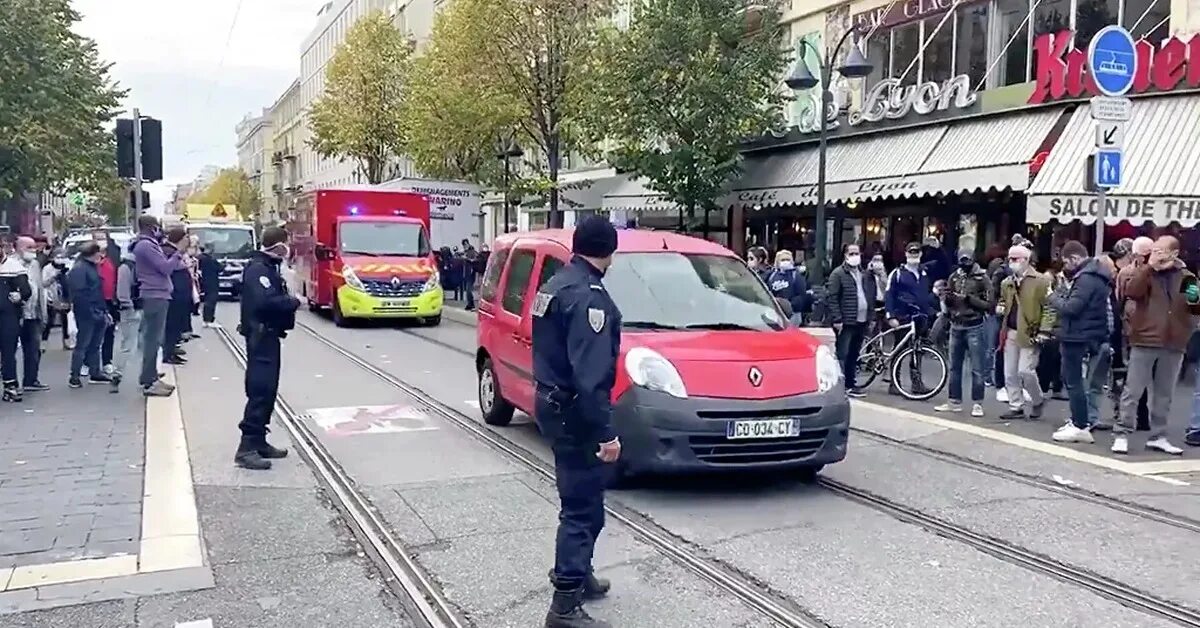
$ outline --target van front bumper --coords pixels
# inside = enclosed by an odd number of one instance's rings
[[[752,400],[696,397],[680,399],[661,392],[634,387],[624,393],[613,408],[613,423],[622,443],[621,461],[632,473],[685,473],[766,469],[788,469],[821,466],[843,460],[847,453],[850,407],[843,388],[838,387],[826,393],[810,393],[768,400]],[[730,422],[791,419],[796,427],[794,435],[771,438],[729,438]]]
[[[443,310],[444,293],[441,287],[425,292],[418,296],[407,298],[392,297],[386,298],[376,297],[343,284],[337,290],[338,305],[342,316],[352,318],[427,318],[439,316]]]

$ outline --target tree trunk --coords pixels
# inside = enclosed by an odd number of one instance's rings
[[[564,224],[562,212],[559,207],[560,198],[558,184],[558,177],[561,160],[561,147],[559,135],[554,132],[547,140],[547,163],[549,179],[553,183],[550,189],[548,223],[548,228],[562,228]]]

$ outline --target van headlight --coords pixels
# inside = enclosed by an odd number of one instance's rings
[[[430,292],[440,287],[440,275],[437,270],[433,270],[424,285],[423,292]]]
[[[365,284],[361,281],[351,267],[347,266],[342,269],[342,276],[347,286],[355,290],[366,292]]]
[[[816,353],[816,372],[819,392],[824,393],[834,389],[843,379],[843,370],[833,351],[824,345],[820,345]]]
[[[625,368],[630,379],[635,385],[651,390],[661,391],[681,399],[687,399],[687,393],[681,377],[672,363],[660,354],[646,347],[634,347],[627,352],[625,359]]]

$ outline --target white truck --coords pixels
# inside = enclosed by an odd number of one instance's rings
[[[430,202],[430,236],[433,249],[462,247],[462,240],[467,240],[477,249],[481,242],[482,233],[481,204],[482,193],[479,185],[458,181],[445,181],[411,178],[399,178],[380,184],[378,188],[412,192],[426,195]]]

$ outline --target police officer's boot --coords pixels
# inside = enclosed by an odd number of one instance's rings
[[[589,572],[584,582],[582,596],[584,600],[596,600],[605,597],[611,588],[611,583],[608,579],[600,578]],[[552,569],[548,572],[548,576],[552,585],[557,585],[557,580]]]
[[[565,591],[555,590],[550,609],[545,620],[545,628],[612,628],[610,623],[592,618],[582,607],[583,589],[571,591]]]
[[[288,454],[288,450],[285,448],[278,448],[268,443],[265,438],[260,439],[257,445],[257,451],[260,456],[265,459],[280,459],[285,458]]]
[[[265,459],[260,453],[258,449],[259,445],[258,439],[243,436],[235,456],[235,464],[240,467],[253,470],[269,470],[272,466],[270,460]]]

